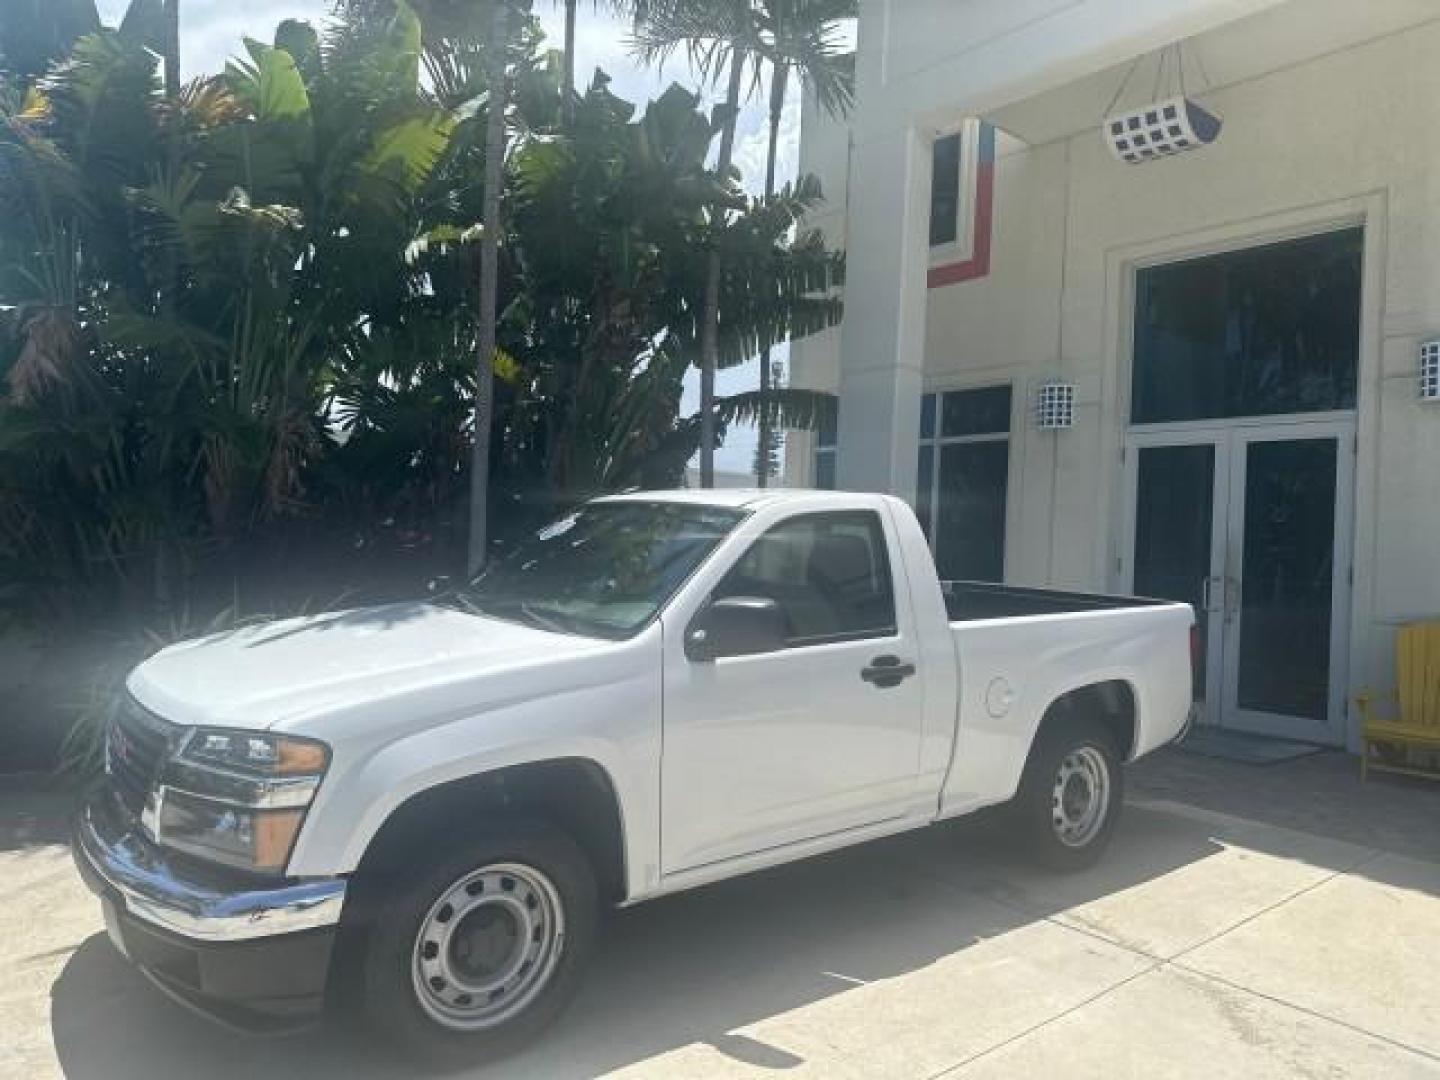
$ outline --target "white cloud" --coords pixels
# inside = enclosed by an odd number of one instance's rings
[[[765,168],[769,139],[767,103],[751,103],[742,115],[735,153],[735,164],[741,170],[746,190],[755,195],[763,193]],[[786,98],[782,109],[777,144],[776,184],[779,188],[794,178],[798,168],[801,113],[801,90],[793,79],[788,85]]]
[[[275,27],[286,18],[306,20],[318,25],[324,22],[332,6],[330,0],[186,0],[180,7],[182,73],[186,78],[221,71],[226,61],[243,51],[243,38],[247,36],[266,41],[272,40]],[[98,6],[103,22],[117,24],[129,5],[128,0],[99,0]]]

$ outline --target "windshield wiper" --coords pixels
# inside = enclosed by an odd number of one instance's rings
[[[587,631],[579,626],[580,620],[568,620],[564,616],[543,613],[529,602],[517,599],[506,599],[493,601],[484,607],[462,593],[457,593],[454,598],[468,613],[483,617],[491,617],[519,621],[543,630],[570,635],[590,636]]]
[[[556,618],[542,614],[526,601],[516,601],[516,605],[525,617],[540,628],[554,632],[574,635],[582,632],[575,629],[573,625],[567,628]]]
[[[472,600],[461,590],[458,589],[434,598],[433,603],[445,604],[457,607],[466,613],[483,617],[489,614],[486,610]]]

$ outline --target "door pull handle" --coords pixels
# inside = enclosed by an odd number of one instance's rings
[[[861,679],[874,685],[878,688],[886,689],[898,686],[906,679],[916,674],[917,669],[913,663],[901,661],[900,657],[885,655],[876,658],[859,672]]]

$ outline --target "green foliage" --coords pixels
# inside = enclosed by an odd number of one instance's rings
[[[297,21],[282,22],[270,44],[250,40],[224,73],[165,98],[142,30],[94,28],[49,55],[42,76],[0,81],[0,606],[48,622],[220,609],[241,589],[288,572],[313,593],[317,566],[337,580],[374,576],[385,551],[418,583],[459,551],[476,386],[475,250],[482,221],[488,5],[355,1],[322,36]],[[527,18],[504,45],[511,100],[500,248],[500,310],[491,449],[491,500],[500,537],[535,515],[603,490],[678,483],[700,437],[697,418],[680,416],[681,381],[697,360],[699,309],[709,251],[723,252],[721,362],[738,363],[760,348],[834,323],[840,258],[797,225],[820,196],[812,181],[752,203],[706,164],[717,130],[695,94],[674,86],[639,113],[597,77],[563,126],[561,70]],[[796,393],[763,404],[749,395],[716,404],[720,426],[766,413],[782,424],[812,424],[833,402]]]
[[[94,0],[6,0],[0,7],[0,70],[9,74],[23,89],[52,64],[66,56],[77,39],[98,29],[100,23]]]

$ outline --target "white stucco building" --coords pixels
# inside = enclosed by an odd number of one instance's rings
[[[807,113],[801,167],[822,177],[829,201],[816,222],[850,253],[844,325],[794,347],[792,382],[840,394],[838,433],[790,438],[789,482],[899,492],[922,511],[945,575],[1151,593],[1189,600],[1205,611],[1206,664],[1199,691],[1208,721],[1236,729],[1355,746],[1354,690],[1393,685],[1393,626],[1409,618],[1440,615],[1440,405],[1420,399],[1421,344],[1440,335],[1440,10],[1438,0],[861,0],[857,109],[843,127]],[[1121,162],[1102,135],[1105,118],[1183,94],[1224,122],[1212,145],[1135,164]],[[1044,430],[1034,414],[1042,386],[1074,387],[1074,426]]]

